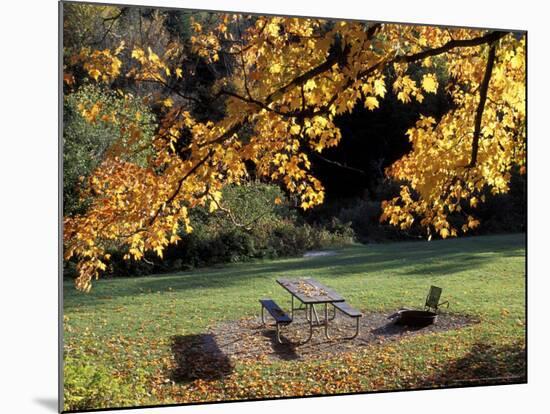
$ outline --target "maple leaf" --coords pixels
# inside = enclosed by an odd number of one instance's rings
[[[365,107],[369,109],[370,110],[374,110],[374,109],[379,107],[379,103],[377,98],[370,96],[366,98],[364,103]]]
[[[386,93],[386,87],[385,83],[383,79],[376,79],[374,82],[374,90],[375,94],[381,97],[384,97]]]
[[[99,70],[94,68],[89,71],[90,76],[91,76],[97,81],[101,73]]]
[[[437,91],[438,84],[437,79],[434,74],[426,74],[423,76],[422,83],[422,87],[426,92],[431,93],[436,93]]]

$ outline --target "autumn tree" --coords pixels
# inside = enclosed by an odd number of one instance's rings
[[[166,245],[178,242],[178,228],[193,231],[188,212],[196,206],[208,206],[211,212],[221,207],[223,186],[242,183],[253,165],[256,175],[278,183],[299,200],[300,208],[308,209],[323,202],[323,184],[311,174],[308,153],[319,152],[338,145],[341,135],[334,118],[361,105],[374,111],[387,93],[394,93],[402,103],[419,102],[444,87],[452,102],[452,109],[437,119],[419,114],[417,124],[407,132],[413,150],[386,170],[388,176],[403,182],[399,196],[384,203],[382,220],[405,229],[418,219],[430,238],[434,233],[446,238],[476,227],[480,223],[473,216],[461,212],[465,202],[474,207],[485,200],[482,194],[488,187],[494,194],[507,192],[512,168],[525,172],[525,36],[509,32],[488,30],[322,20],[318,19],[211,14],[206,18],[192,20],[192,35],[186,39],[170,36],[161,47],[154,48],[134,37],[105,49],[81,48],[66,58],[65,79],[72,83],[72,74],[83,70],[94,83],[117,88],[123,96],[142,83],[158,85],[144,98],[157,111],[159,119],[146,166],[129,162],[125,152],[133,148],[132,141],[114,145],[101,165],[90,175],[84,195],[93,199],[86,213],[64,218],[65,259],[78,258],[77,288],[87,290],[108,262],[107,245],[126,247],[128,259],[141,259],[146,251],[154,251],[161,257]],[[81,109],[91,123],[101,119],[118,124],[136,140],[140,138],[139,124],[103,107],[90,105]],[[184,79],[194,74],[188,63],[211,68],[213,79],[207,93],[197,94]],[[465,225],[458,229],[449,224],[449,214],[464,214]],[[196,108],[221,107],[220,113],[209,118]],[[412,75],[411,64],[424,68],[421,79]],[[397,73],[391,85],[384,73],[390,67]]]

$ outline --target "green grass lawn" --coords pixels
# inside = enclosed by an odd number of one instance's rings
[[[525,342],[525,234],[515,234],[422,242],[407,242],[373,245],[355,245],[340,249],[335,256],[273,260],[144,277],[97,280],[90,294],[78,293],[67,279],[64,285],[64,317],[65,351],[67,355],[87,356],[92,368],[106,371],[132,398],[92,402],[90,407],[171,403],[398,389],[522,381],[525,374],[524,352]],[[373,345],[357,351],[320,361],[289,361],[275,362],[265,359],[237,363],[231,375],[220,379],[174,382],[169,375],[175,364],[172,346],[173,337],[204,333],[211,324],[259,314],[259,297],[272,297],[284,307],[288,306],[288,295],[274,280],[281,276],[292,277],[312,276],[339,292],[354,306],[366,311],[392,312],[401,307],[420,307],[431,284],[443,287],[443,299],[450,302],[450,312],[473,316],[481,322],[459,330],[410,337],[398,342]],[[86,386],[75,394],[89,392],[90,386]]]

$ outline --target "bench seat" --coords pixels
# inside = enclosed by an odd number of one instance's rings
[[[334,307],[343,313],[353,318],[358,318],[363,316],[362,312],[359,311],[349,305],[348,303],[344,302],[336,302],[332,304]]]
[[[271,299],[260,299],[259,301],[261,304],[261,319],[263,324],[266,325],[264,318],[264,309],[266,309],[275,320],[276,332],[276,337],[278,342],[282,343],[280,335],[280,325],[287,325],[292,322],[292,318],[285,313],[277,304],[276,302]]]
[[[277,324],[282,324],[286,325],[292,322],[292,320],[289,315],[288,315],[280,308],[276,302],[271,299],[260,299],[261,304],[271,315],[275,320]]]
[[[360,322],[360,317],[364,316],[360,311],[355,309],[345,302],[337,302],[333,303],[334,309],[337,309],[349,317],[354,318],[356,322],[355,333],[350,336],[342,338],[344,339],[353,339],[359,334]]]

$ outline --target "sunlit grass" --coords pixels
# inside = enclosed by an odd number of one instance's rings
[[[145,381],[151,395],[136,397],[136,404],[156,404],[194,400],[254,398],[273,395],[295,395],[449,385],[468,384],[468,375],[483,377],[517,377],[523,375],[521,357],[515,354],[524,346],[525,324],[525,234],[477,237],[427,242],[408,242],[373,245],[356,245],[338,250],[336,255],[310,258],[295,258],[229,265],[186,272],[135,278],[116,278],[96,281],[90,294],[77,293],[70,280],[64,282],[65,350],[78,349],[94,355],[94,361],[128,381]],[[290,298],[274,280],[281,276],[290,277],[312,276],[338,291],[354,306],[366,311],[392,312],[401,307],[421,307],[431,284],[443,287],[443,299],[450,302],[449,312],[474,316],[481,322],[460,330],[419,336],[389,345],[375,346],[352,355],[305,363],[300,361],[278,362],[253,361],[237,366],[229,379],[204,383],[170,383],[169,370],[173,363],[171,337],[204,333],[210,325],[222,321],[257,315],[259,310],[258,298],[269,296],[286,308]],[[268,381],[282,376],[290,386],[268,388]],[[143,369],[148,375],[133,378],[132,372],[137,368]]]

